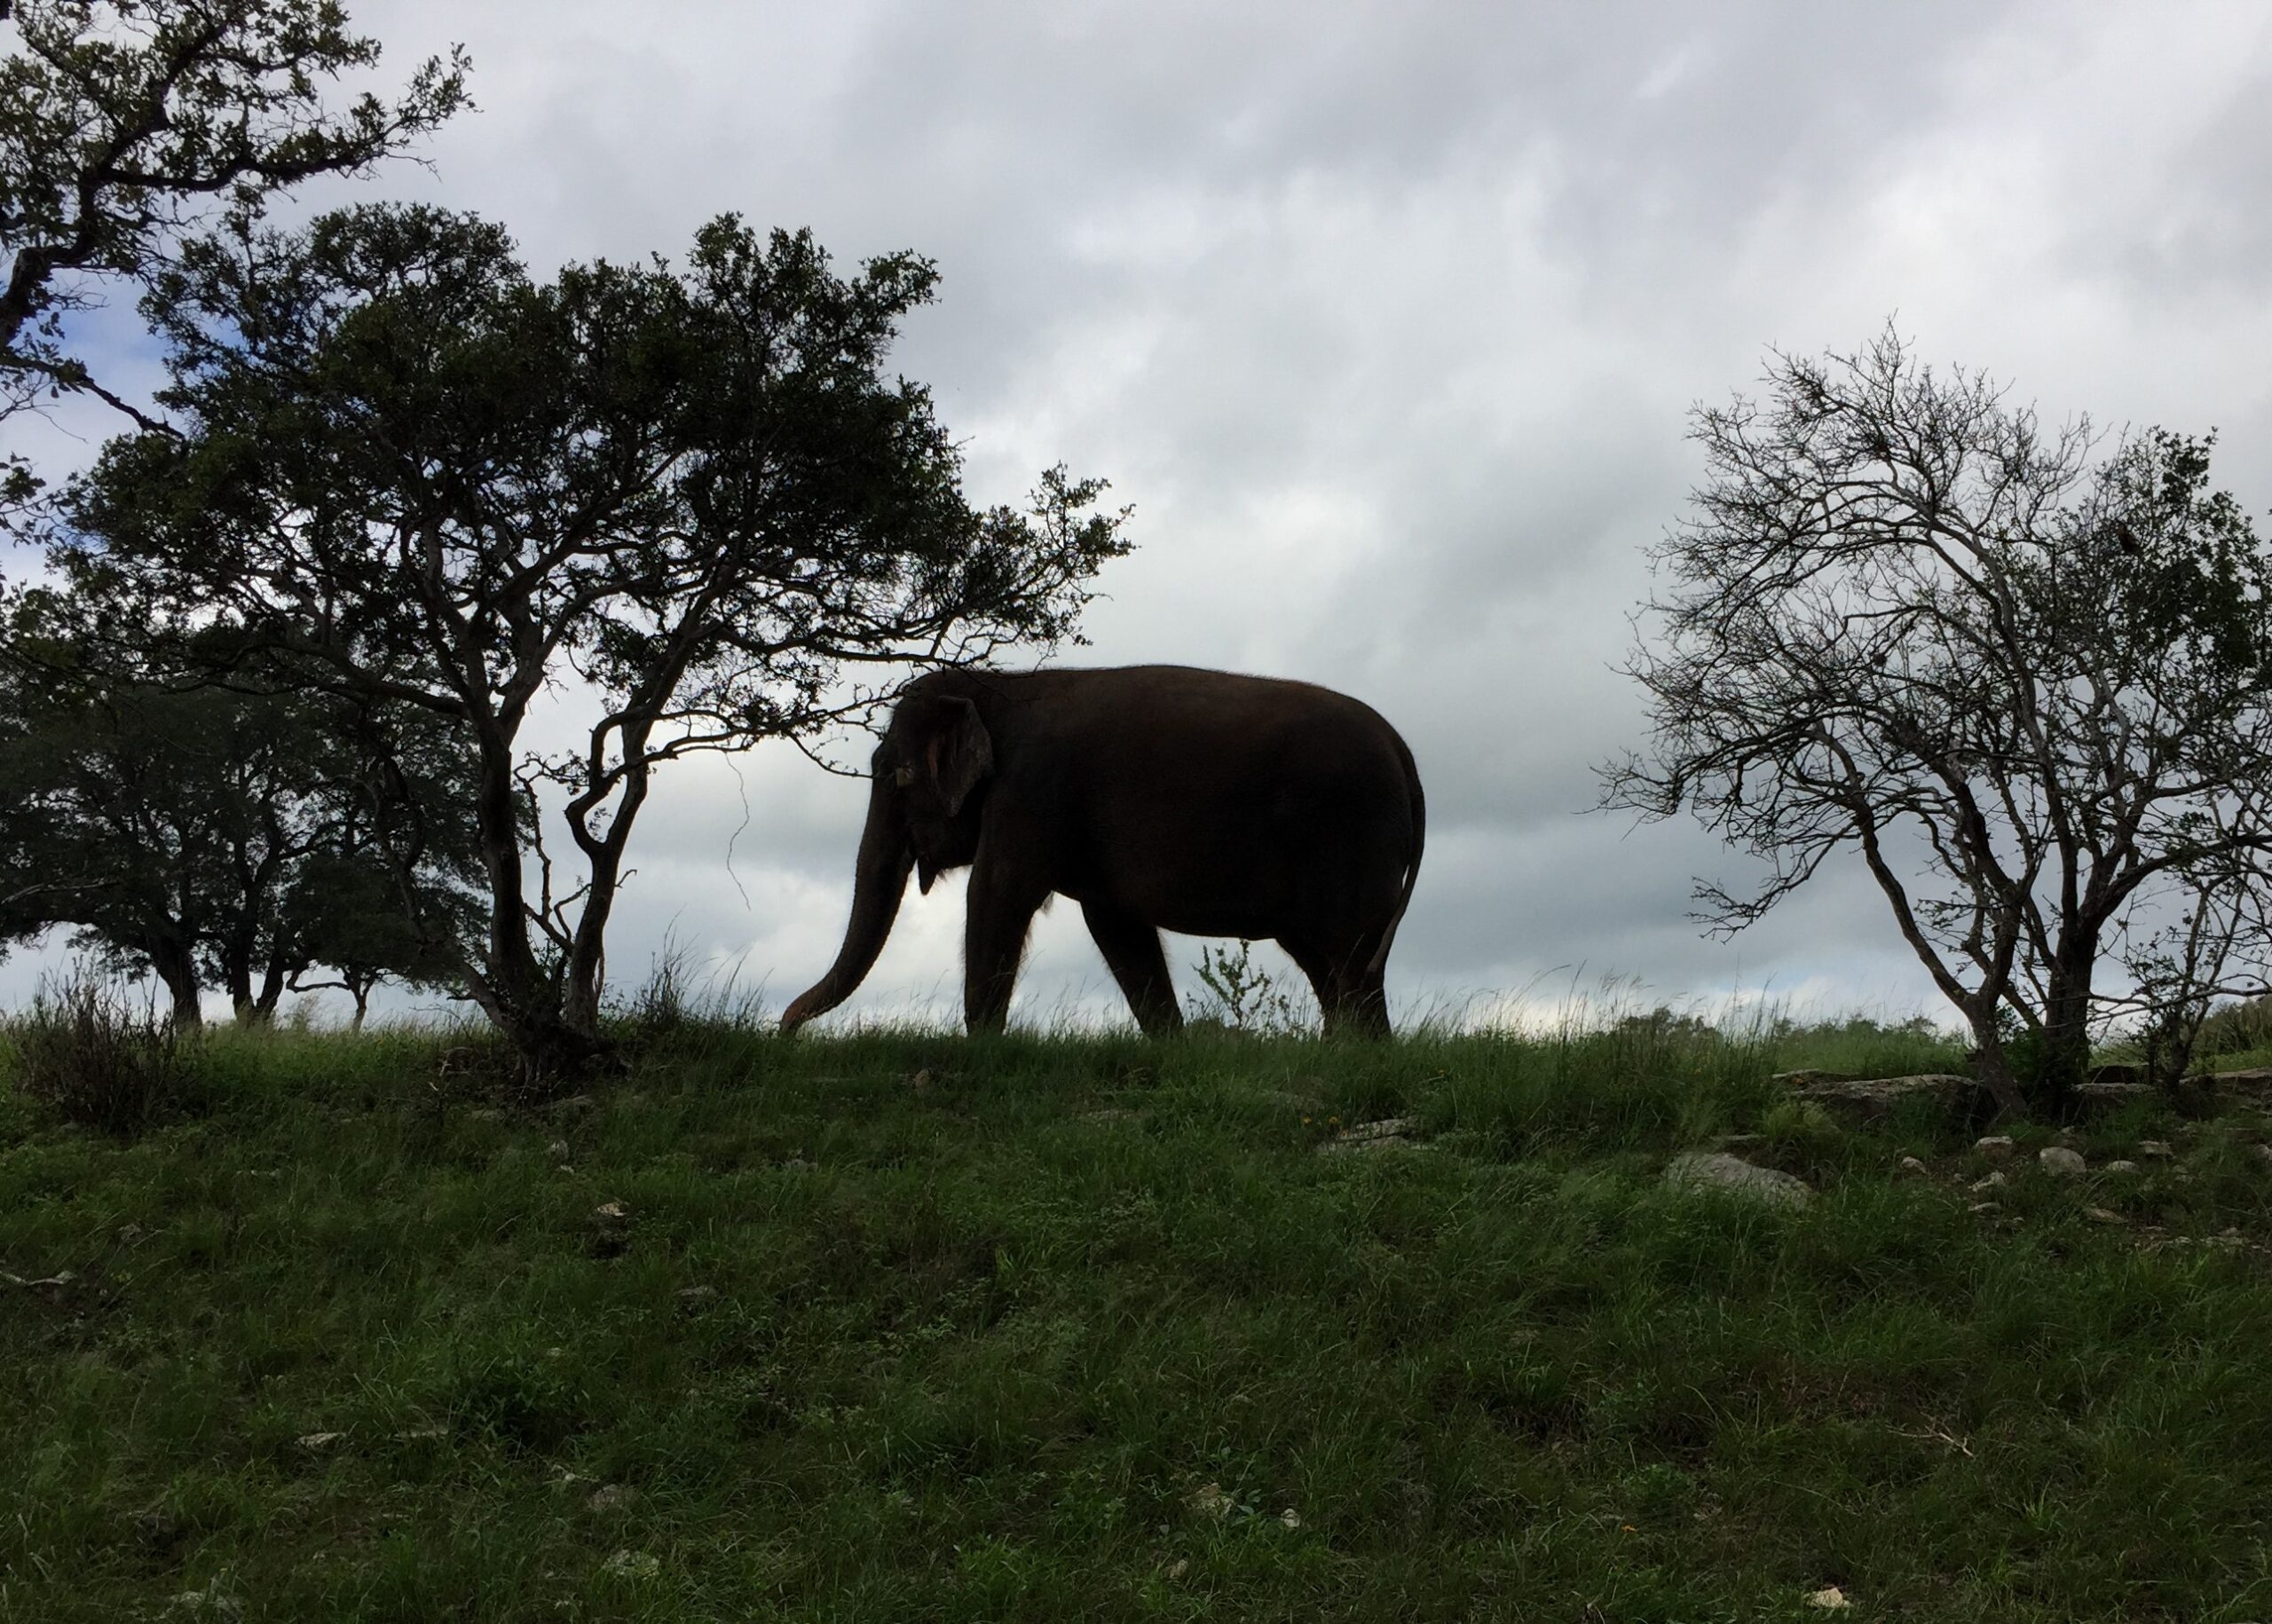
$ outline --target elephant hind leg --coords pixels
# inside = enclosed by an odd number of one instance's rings
[[[1280,939],[1280,943],[1309,979],[1319,1003],[1325,1037],[1385,1037],[1392,1035],[1385,1001],[1384,970],[1369,968],[1377,938],[1361,939],[1355,946],[1321,950],[1314,944]]]
[[[1105,903],[1083,903],[1082,912],[1090,932],[1126,998],[1140,1029],[1149,1036],[1166,1036],[1179,1031],[1184,1023],[1157,929],[1141,918]]]

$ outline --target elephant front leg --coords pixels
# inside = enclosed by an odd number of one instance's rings
[[[1184,1025],[1157,929],[1142,918],[1104,903],[1083,903],[1083,913],[1089,930],[1128,1001],[1140,1029],[1150,1036],[1173,1035]]]
[[[1032,918],[1048,894],[1047,887],[999,863],[990,863],[983,852],[974,867],[968,889],[966,929],[966,1021],[972,1035],[998,1033],[1004,1029]]]

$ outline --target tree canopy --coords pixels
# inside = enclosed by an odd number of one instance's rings
[[[375,716],[406,707],[438,720],[465,757],[488,895],[483,927],[458,943],[460,979],[534,1064],[573,1054],[596,1041],[607,921],[654,768],[685,754],[812,733],[873,703],[880,688],[846,674],[900,663],[975,661],[1014,638],[1048,643],[1072,635],[1094,570],[1125,548],[1120,516],[1093,512],[1101,485],[1046,471],[1028,508],[973,508],[961,492],[959,455],[923,387],[884,370],[899,321],[932,296],[936,272],[918,256],[888,255],[843,278],[809,233],[758,235],[729,216],[702,229],[683,264],[572,265],[546,283],[531,279],[501,227],[425,208],[371,207],[327,215],[304,231],[206,239],[156,279],[145,310],[167,345],[171,382],[160,398],[182,428],[116,441],[72,493],[63,564],[240,632],[233,673],[349,699]],[[547,751],[525,743],[532,713],[548,705],[580,714],[580,744]],[[564,825],[573,856],[539,839],[547,816]],[[392,771],[399,753],[376,731],[368,741]]]
[[[380,46],[351,31],[338,0],[24,0],[13,8],[14,47],[0,63],[0,248],[8,257],[0,288],[0,416],[46,390],[87,390],[139,416],[139,411],[103,387],[68,351],[61,317],[92,303],[102,278],[140,279],[168,258],[184,228],[219,215],[241,231],[276,192],[319,174],[363,171],[465,106],[463,56],[427,60],[391,105],[366,93],[336,110],[326,106],[320,83],[376,63]]]

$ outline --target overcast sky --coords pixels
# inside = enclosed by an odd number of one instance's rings
[[[1945,1013],[1862,875],[1841,871],[1731,944],[1705,940],[1687,917],[1692,875],[1743,871],[1699,830],[1594,814],[1594,764],[1642,738],[1637,691],[1614,671],[1648,582],[1645,557],[1700,474],[1686,411],[1754,382],[1765,349],[1853,348],[1892,317],[1928,360],[1985,368],[2052,416],[2222,431],[2217,477],[2260,516],[2272,501],[2272,11],[2259,4],[1539,5],[747,4],[350,0],[393,73],[462,40],[479,107],[353,195],[424,197],[502,219],[540,272],[572,259],[681,253],[704,219],[730,209],[761,225],[809,226],[844,263],[910,248],[939,262],[941,301],[911,320],[895,363],[933,387],[981,502],[1014,499],[1051,462],[1110,478],[1136,550],[1105,572],[1077,663],[1182,662],[1322,681],[1373,703],[1411,742],[1429,794],[1428,855],[1389,975],[1399,1011],[1601,991],[1676,1003],[1760,996],[1815,1008]],[[775,747],[671,769],[635,836],[636,870],[611,939],[615,978],[635,983],[667,936],[780,1004],[825,968],[841,931],[864,790]],[[911,899],[869,987],[844,1013],[958,1012],[959,883]],[[1016,1017],[1119,1008],[1075,908],[1038,922]],[[0,1000],[20,1000],[39,960],[0,965]],[[1187,992],[1198,943],[1172,938],[1170,958]]]

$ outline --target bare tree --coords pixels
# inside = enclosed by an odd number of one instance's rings
[[[1646,752],[1605,766],[1604,805],[1666,818],[1685,809],[1768,865],[1755,887],[1699,883],[1700,917],[1724,934],[1754,923],[1844,850],[1856,852],[1883,893],[1902,935],[1974,1032],[1983,1078],[2006,1110],[2062,1107],[2084,1074],[2102,997],[2094,978],[2110,931],[2151,936],[2150,909],[2211,880],[2229,906],[2261,894],[2260,856],[2272,839],[2272,568],[2238,505],[2208,487],[2210,443],[2155,430],[2101,450],[2086,422],[2048,430],[1976,373],[1935,374],[1890,331],[1857,355],[1771,359],[1766,400],[1696,409],[1691,435],[1704,448],[1708,475],[1653,558],[1668,587],[1648,605],[1659,634],[1640,642],[1628,668],[1649,693],[1653,736]]]

